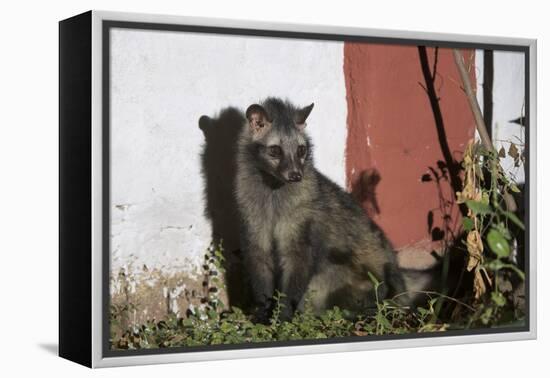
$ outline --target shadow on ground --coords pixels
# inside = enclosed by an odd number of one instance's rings
[[[49,353],[57,356],[59,353],[59,348],[57,343],[41,343],[37,346],[41,349]]]

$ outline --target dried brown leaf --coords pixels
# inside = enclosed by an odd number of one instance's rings
[[[513,143],[511,143],[508,151],[508,155],[516,160],[517,159],[519,158],[519,152],[517,146]]]
[[[481,273],[480,270],[476,270],[474,277],[474,287],[473,287],[475,299],[479,299],[486,291],[486,286]]]
[[[478,231],[474,229],[468,233],[467,240],[467,248],[469,256],[467,267],[467,270],[470,271],[479,265],[482,259],[483,245],[480,235]]]

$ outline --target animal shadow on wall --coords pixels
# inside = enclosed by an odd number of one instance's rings
[[[375,168],[367,169],[361,172],[357,180],[351,183],[351,194],[363,207],[370,217],[380,214],[380,209],[376,193],[377,187],[381,180],[380,172]]]
[[[244,115],[237,108],[229,107],[221,110],[215,119],[205,115],[199,118],[199,127],[203,132],[205,140],[201,157],[201,164],[205,194],[205,214],[212,224],[212,241],[217,244],[221,241],[224,249],[224,262],[226,287],[230,306],[236,306],[244,309],[248,307],[248,288],[246,279],[243,272],[239,238],[239,217],[235,198],[236,152],[237,140],[245,120]]]

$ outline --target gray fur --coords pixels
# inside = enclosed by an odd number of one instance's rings
[[[264,322],[270,315],[271,299],[276,289],[285,294],[283,318],[289,318],[295,310],[301,308],[307,291],[316,312],[320,312],[335,305],[353,311],[362,311],[374,305],[373,285],[368,276],[369,272],[385,283],[379,290],[379,296],[383,298],[391,291],[395,293],[404,291],[403,279],[398,269],[393,249],[381,230],[370,220],[351,196],[315,168],[313,162],[313,146],[305,131],[305,121],[313,106],[298,108],[289,102],[276,98],[268,98],[259,105],[251,106],[238,141],[236,187],[236,197],[241,223],[241,246],[251,283],[254,301],[258,308],[257,318]],[[283,152],[279,159],[270,155],[271,145],[279,145]],[[306,146],[306,154],[301,158],[297,152],[300,145]],[[299,182],[288,181],[297,174],[302,177]]]

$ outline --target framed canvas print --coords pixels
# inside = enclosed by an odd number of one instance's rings
[[[97,367],[279,355],[527,339],[536,337],[536,184],[536,76],[536,40],[266,23],[91,11],[60,22],[60,335],[60,356],[88,366]]]

